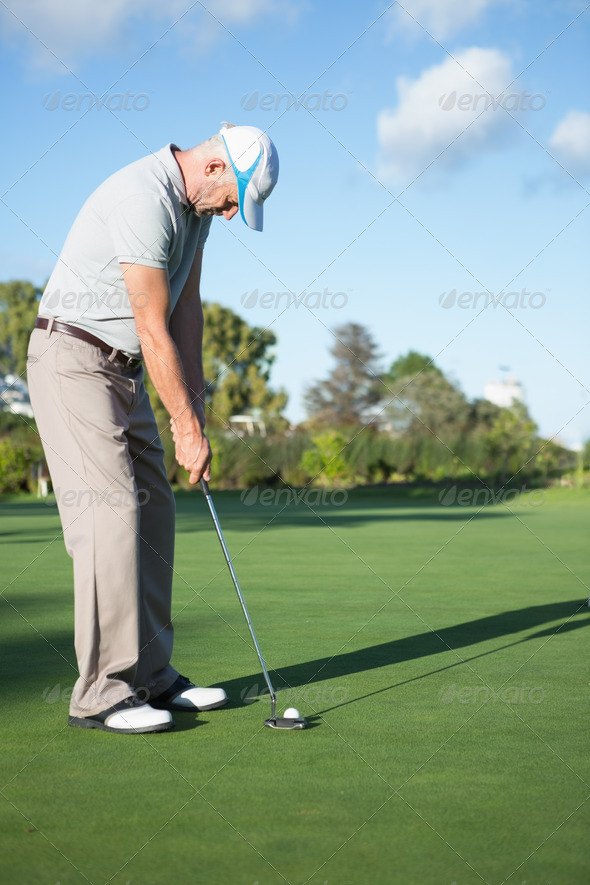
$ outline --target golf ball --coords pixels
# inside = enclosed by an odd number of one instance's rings
[[[291,707],[286,710],[284,714],[284,718],[290,718],[297,719],[301,718],[301,715],[299,711],[295,708]]]

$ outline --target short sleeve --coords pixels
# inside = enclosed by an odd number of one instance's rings
[[[152,194],[138,194],[127,197],[117,204],[108,216],[107,223],[114,249],[114,255],[119,262],[132,263],[159,268],[168,266],[171,242],[173,235],[173,223],[168,209],[159,197]]]

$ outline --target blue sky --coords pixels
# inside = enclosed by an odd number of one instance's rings
[[[590,200],[589,4],[572,0],[404,0],[403,4],[266,0],[206,0],[202,3],[106,0],[100,4],[9,0],[0,12],[4,106],[0,257],[1,279],[28,278],[40,286],[49,275],[73,219],[88,194],[113,171],[171,141],[188,148],[218,130],[221,120],[260,126],[274,138],[281,160],[280,182],[266,206],[265,233],[250,232],[240,220],[215,220],[205,255],[202,296],[233,308],[251,324],[270,326],[279,338],[272,382],[289,392],[288,416],[295,421],[304,417],[300,395],[307,384],[328,374],[334,327],[353,321],[367,325],[379,344],[385,367],[410,348],[430,354],[470,397],[482,396],[486,381],[500,377],[503,365],[525,386],[528,406],[542,433],[575,444],[590,437],[588,358],[588,207]],[[288,290],[300,300],[286,308]]]

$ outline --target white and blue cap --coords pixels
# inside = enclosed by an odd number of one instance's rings
[[[252,230],[263,231],[263,203],[272,191],[278,179],[279,163],[277,151],[271,139],[260,129],[250,126],[235,126],[224,124],[220,130],[232,168],[237,178],[239,206],[241,217]]]

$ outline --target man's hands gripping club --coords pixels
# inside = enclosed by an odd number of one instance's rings
[[[210,476],[210,463],[212,455],[209,442],[199,426],[197,432],[195,428],[188,427],[181,419],[171,419],[170,423],[175,444],[175,453],[177,462],[190,473],[189,482],[195,485],[202,477],[209,482]]]

